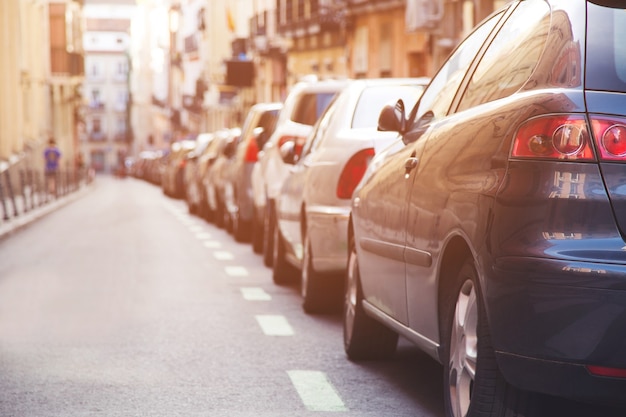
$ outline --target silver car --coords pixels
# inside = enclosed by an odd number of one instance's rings
[[[286,163],[292,163],[289,175],[284,182],[276,201],[277,225],[274,242],[274,282],[279,283],[290,281],[301,274],[301,288],[304,310],[309,313],[326,311],[341,304],[343,276],[347,263],[347,233],[352,193],[362,177],[373,155],[398,138],[398,133],[377,131],[378,116],[383,106],[402,97],[406,103],[416,103],[429,80],[425,78],[388,78],[351,81],[336,97],[322,116],[307,139],[300,157],[295,154],[293,144],[288,143],[281,148],[281,155]]]

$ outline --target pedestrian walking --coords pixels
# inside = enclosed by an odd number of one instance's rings
[[[61,156],[61,151],[57,148],[55,138],[49,138],[48,145],[44,151],[46,185],[49,194],[57,196],[57,182],[59,167],[59,163]]]

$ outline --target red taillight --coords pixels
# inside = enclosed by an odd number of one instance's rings
[[[617,378],[626,378],[626,369],[620,368],[613,368],[597,366],[588,365],[586,367],[588,371],[592,374],[596,376],[612,377]]]
[[[626,119],[610,118],[606,117],[592,116],[591,123],[593,131],[598,147],[601,159],[617,161],[626,161]]]
[[[280,148],[283,144],[289,141],[293,141],[295,142],[297,138],[294,136],[283,136],[279,138],[277,146]]]
[[[179,164],[180,168],[185,168],[186,164],[187,164],[187,160],[185,159],[181,159]]]
[[[344,167],[340,176],[337,186],[336,194],[339,199],[350,199],[356,187],[362,178],[371,160],[375,154],[374,148],[368,148],[360,151],[353,155]]]
[[[594,156],[586,120],[583,115],[549,115],[535,118],[527,121],[519,127],[514,140],[511,156],[515,158],[523,158],[569,160],[575,160],[579,161],[594,160]]]
[[[246,150],[245,156],[244,158],[245,162],[253,163],[258,161],[258,155],[259,151],[258,146],[256,139],[257,138],[252,138],[249,142],[249,143]]]
[[[294,154],[299,157],[301,153],[303,148],[306,141],[306,137],[294,136],[283,136],[279,139],[278,144],[278,148],[279,148],[285,143],[289,141],[293,141],[295,145],[294,146]]]

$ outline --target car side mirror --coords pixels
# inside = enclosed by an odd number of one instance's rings
[[[399,99],[394,105],[385,105],[381,111],[378,121],[378,131],[387,131],[398,132],[402,134],[405,133],[407,124],[405,106],[403,100]]]
[[[297,162],[298,156],[296,150],[296,143],[292,140],[288,140],[280,146],[279,151],[281,157],[283,161],[287,164],[293,165]]]
[[[266,141],[265,133],[265,129],[263,127],[259,126],[259,127],[254,128],[252,134],[252,140],[256,141],[257,145],[259,149],[262,149]]]

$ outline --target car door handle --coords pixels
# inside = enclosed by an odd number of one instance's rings
[[[414,156],[412,156],[406,160],[405,165],[405,178],[408,179],[410,175],[411,171],[417,167],[419,163],[419,159]]]

